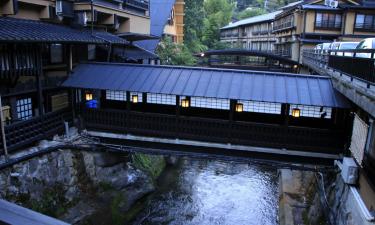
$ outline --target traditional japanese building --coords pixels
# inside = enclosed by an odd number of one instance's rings
[[[277,52],[289,53],[284,55],[289,57],[293,60],[301,63],[302,53],[303,49],[311,48],[320,43],[336,41],[358,41],[375,35],[375,3],[372,1],[348,0],[326,0],[303,0],[292,3],[281,8],[276,12],[246,19],[237,22],[226,26],[221,29],[221,42],[231,43],[232,47],[266,51],[273,50]]]

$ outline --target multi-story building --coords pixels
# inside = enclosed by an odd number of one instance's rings
[[[170,37],[173,42],[181,44],[183,43],[184,31],[184,7],[185,3],[184,0],[176,0],[174,4],[169,17],[167,23],[164,27],[163,34],[163,36],[167,36]]]
[[[85,26],[90,26],[91,24],[98,29],[104,29],[113,32],[129,32],[149,34],[150,30],[149,7],[148,1],[140,0],[75,0],[77,1],[69,0],[5,0],[0,3],[0,14],[4,16],[27,19],[60,22],[66,23],[70,22]]]
[[[154,54],[147,52],[135,45],[127,38],[130,33],[131,38],[147,38],[150,32],[149,6],[148,1],[140,0],[81,0],[77,1],[61,0],[1,0],[0,5],[0,96],[1,102],[0,113],[3,112],[3,120],[7,126],[5,130],[9,135],[8,145],[10,148],[22,145],[56,132],[61,127],[61,123],[51,124],[53,118],[61,118],[61,113],[69,107],[73,97],[72,93],[60,87],[61,83],[69,76],[74,66],[80,63],[90,61],[106,61],[147,63],[146,59],[157,58]],[[26,126],[30,126],[27,131],[23,129],[24,135],[12,133],[8,127],[21,123]],[[83,92],[75,96],[85,96]],[[116,34],[129,34],[120,37]]]
[[[282,12],[280,11],[270,13],[266,14],[249,18],[232,23],[220,29],[221,41],[229,44],[234,48],[242,48],[252,50],[271,51],[274,49],[275,37],[272,33],[272,29],[273,21],[278,14]]]
[[[280,8],[281,11],[242,20],[226,26],[221,29],[221,41],[230,43],[235,47],[241,47],[254,50],[274,50],[277,52],[288,52],[289,57],[294,61],[301,62],[302,54],[303,49],[311,48],[320,43],[336,41],[357,41],[375,35],[375,2],[363,0],[322,0],[318,1],[308,0],[302,0],[290,4]],[[262,29],[266,35],[266,37],[254,35],[263,33]],[[272,29],[272,32],[266,32],[267,27]],[[267,47],[271,43],[272,47]],[[257,29],[261,30],[258,33]],[[259,43],[257,39],[259,36]]]
[[[364,38],[374,36],[375,32],[374,17],[375,19],[375,6],[373,2],[367,1],[347,1],[343,0],[337,1],[333,0],[329,1],[313,1],[303,0],[288,5],[283,8],[283,12],[277,15],[275,19],[273,31],[277,39],[275,48],[279,50],[290,50],[292,59],[301,63],[303,49],[311,48],[320,43],[336,41],[358,41]]]
[[[170,37],[173,42],[177,43],[182,44],[184,35],[183,33],[184,27],[184,7],[185,3],[184,0],[154,0],[150,2],[151,31],[151,35],[158,37],[160,37],[156,40],[149,40],[137,42],[137,44],[141,46],[151,52],[155,52],[156,49],[162,37]]]

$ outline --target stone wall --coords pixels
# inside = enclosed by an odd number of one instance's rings
[[[339,171],[331,171],[323,173],[312,172],[284,169],[280,171],[280,196],[279,217],[281,225],[360,225],[375,225],[375,221],[369,221],[366,217],[361,208],[360,202],[361,200],[357,192],[356,187],[345,184]]]
[[[132,156],[128,154],[99,153],[75,150],[61,150],[38,157],[33,158],[29,160],[0,171],[0,197],[51,216],[56,217],[73,224],[81,224],[95,222],[95,224],[121,224],[128,219],[124,213],[138,200],[154,190],[153,174],[143,168],[139,169],[132,164]],[[155,166],[160,173],[164,166],[164,159],[160,156],[145,156],[151,168]]]

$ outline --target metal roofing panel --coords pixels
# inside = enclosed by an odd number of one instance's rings
[[[173,94],[187,96],[224,98],[227,99],[235,99],[281,103],[310,105],[330,107],[348,107],[349,103],[343,96],[333,89],[331,81],[328,77],[279,73],[273,72],[262,72],[207,68],[164,66],[157,66],[133,64],[91,63],[78,65],[74,70],[73,74],[64,82],[63,86],[79,88],[105,89],[154,93]]]
[[[296,77],[285,77],[286,86],[285,86],[287,94],[287,102],[295,104],[297,104],[299,103],[299,99],[297,86]]]
[[[172,94],[179,95],[184,91],[187,82],[190,77],[190,73],[191,75],[192,70],[181,70],[181,72],[179,76],[179,79],[177,80],[175,85],[172,91],[171,92]]]
[[[169,76],[162,90],[162,93],[171,93],[174,88],[174,87],[176,84],[182,71],[183,70],[178,69],[174,69]]]
[[[286,82],[285,78],[281,76],[274,76],[274,82],[275,86],[274,90],[275,94],[275,102],[286,102],[287,100]]]
[[[311,105],[311,101],[312,103],[310,96],[310,92],[308,86],[307,79],[303,78],[300,78],[296,79],[297,84],[297,88],[299,99],[300,104]]]
[[[220,98],[228,98],[230,92],[231,84],[233,79],[233,75],[230,71],[230,73],[224,73],[220,82],[217,92],[217,97]]]
[[[196,89],[200,81],[201,75],[201,71],[199,70],[191,70],[191,73],[189,78],[186,84],[183,92],[182,95],[186,95],[191,96],[195,95]]]
[[[258,75],[253,76],[252,87],[251,95],[250,99],[252,100],[259,101],[264,101],[263,96],[263,92],[264,90],[263,85],[264,79],[264,75],[260,74],[256,74]]]
[[[202,76],[201,74],[200,79],[195,90],[195,93],[193,93],[197,96],[205,96],[206,91],[211,79],[211,78],[213,75],[212,71],[202,71]]]
[[[153,67],[149,68],[152,70],[148,77],[141,86],[142,87],[138,90],[141,92],[150,92],[151,89],[154,84],[158,78],[160,73],[162,72],[162,70],[158,68],[151,68]]]
[[[240,88],[240,99],[245,100],[251,100],[252,94],[251,96],[252,90],[252,85],[254,77],[255,76],[247,76],[244,74],[243,82],[241,87]]]
[[[229,94],[228,94],[231,99],[241,99],[241,95],[240,94],[241,88],[238,87],[241,87],[243,83],[244,75],[240,74],[233,74],[233,78],[231,83],[230,88]]]
[[[264,80],[263,89],[264,87],[263,95],[263,99],[269,101],[274,102],[275,100],[275,88],[274,84],[275,80],[275,76],[264,76]]]
[[[153,69],[151,68],[145,68],[143,72],[138,75],[138,77],[137,82],[134,82],[132,86],[131,85],[130,90],[135,91],[139,91],[142,87],[143,85],[150,76],[151,72],[152,74]]]
[[[162,90],[166,82],[169,77],[169,76],[172,71],[172,69],[168,68],[169,69],[161,70],[161,72],[158,76],[158,77],[154,83],[155,84],[151,87],[150,92],[157,93],[163,93]]]
[[[217,97],[218,89],[220,85],[221,80],[223,75],[223,73],[213,73],[210,80],[208,85],[204,96],[208,97],[212,97],[216,98]]]

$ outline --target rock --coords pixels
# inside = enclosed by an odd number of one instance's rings
[[[104,167],[108,167],[113,166],[124,161],[122,157],[118,154],[99,153],[98,153],[95,153],[94,156],[95,163],[97,166]]]
[[[170,165],[176,165],[179,159],[178,157],[174,156],[170,156],[166,157],[166,163]]]

